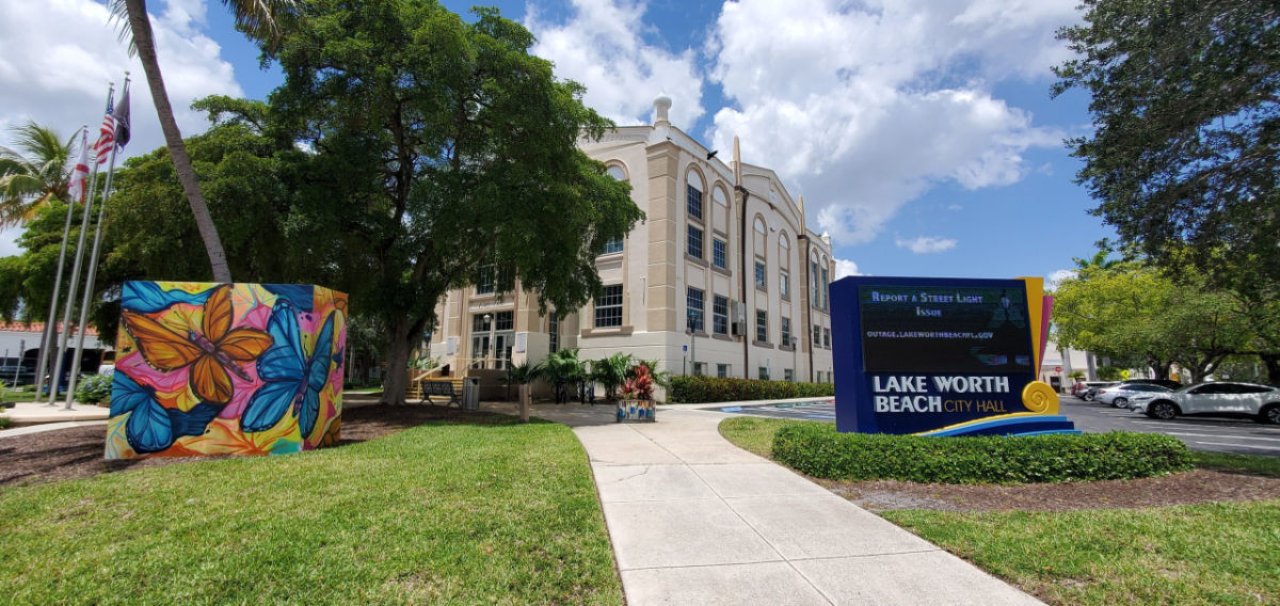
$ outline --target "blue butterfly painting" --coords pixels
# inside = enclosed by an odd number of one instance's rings
[[[155,389],[138,383],[127,374],[119,372],[113,377],[111,408],[111,417],[130,413],[125,429],[127,443],[138,453],[149,453],[162,451],[172,446],[179,437],[201,435],[223,407],[205,402],[197,405],[189,411],[165,408],[157,401]]]
[[[274,343],[257,360],[258,377],[265,383],[252,397],[241,416],[241,428],[246,432],[264,431],[274,426],[291,410],[295,411],[304,440],[313,430],[320,412],[320,394],[328,380],[333,348],[334,316],[330,313],[319,332],[310,356],[304,352],[295,308],[288,298],[280,298],[273,309],[268,325],[268,332]]]

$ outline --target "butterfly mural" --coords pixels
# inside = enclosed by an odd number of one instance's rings
[[[125,437],[130,447],[137,453],[151,453],[163,451],[173,445],[177,438],[185,436],[197,436],[202,434],[209,423],[215,418],[222,407],[206,403],[198,404],[189,411],[167,408],[160,404],[155,388],[140,385],[126,374],[120,373],[113,379],[112,394],[112,416],[129,414],[125,427]]]
[[[227,404],[235,393],[231,374],[246,382],[251,380],[238,365],[256,360],[272,343],[271,337],[261,330],[245,327],[232,329],[233,317],[229,286],[223,285],[215,288],[204,303],[201,331],[190,329],[183,335],[144,314],[126,310],[122,312],[125,328],[133,338],[147,363],[158,370],[169,371],[190,367],[189,381],[193,391],[200,399],[213,404]]]
[[[334,315],[330,314],[322,325],[309,356],[303,350],[297,315],[289,299],[282,298],[277,301],[268,325],[268,332],[274,344],[257,360],[257,374],[265,383],[252,397],[241,417],[241,428],[247,432],[261,431],[275,425],[291,409],[298,419],[302,435],[309,436],[314,429],[320,410],[320,393],[329,381],[333,347]]]
[[[339,442],[347,300],[345,294],[321,287],[305,285],[220,284],[163,282],[130,282],[125,284],[121,301],[123,330],[118,335],[116,369],[105,453],[108,459],[154,456],[258,455],[295,453]]]

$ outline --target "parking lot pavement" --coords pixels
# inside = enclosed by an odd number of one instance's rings
[[[1144,415],[1094,402],[1085,402],[1070,396],[1063,396],[1062,401],[1062,412],[1072,420],[1079,429],[1088,432],[1102,432],[1119,430],[1152,433],[1161,433],[1179,438],[1191,448],[1197,450],[1256,455],[1280,456],[1280,426],[1260,424],[1250,419],[1206,417],[1181,417],[1168,421],[1152,419]]]
[[[1195,450],[1280,457],[1280,426],[1264,425],[1249,419],[1202,417],[1180,417],[1171,421],[1160,421],[1132,412],[1093,402],[1085,402],[1071,396],[1061,396],[1061,412],[1075,423],[1077,428],[1085,432],[1094,433],[1120,430],[1149,433],[1162,433],[1178,438]],[[704,408],[730,413],[802,420],[835,421],[834,400],[823,401],[731,406],[709,406]]]

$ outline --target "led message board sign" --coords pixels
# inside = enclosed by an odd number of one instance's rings
[[[855,276],[832,283],[831,292],[838,431],[848,432],[941,435],[1020,435],[1075,432],[1072,422],[1058,414],[1057,391],[1037,379],[1049,311],[1040,278],[1008,280],[905,278]]]

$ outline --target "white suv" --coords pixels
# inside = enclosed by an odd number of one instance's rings
[[[1166,394],[1144,394],[1130,399],[1130,409],[1156,419],[1172,419],[1179,415],[1250,416],[1263,423],[1280,424],[1280,388],[1257,384],[1226,382],[1198,383]]]

